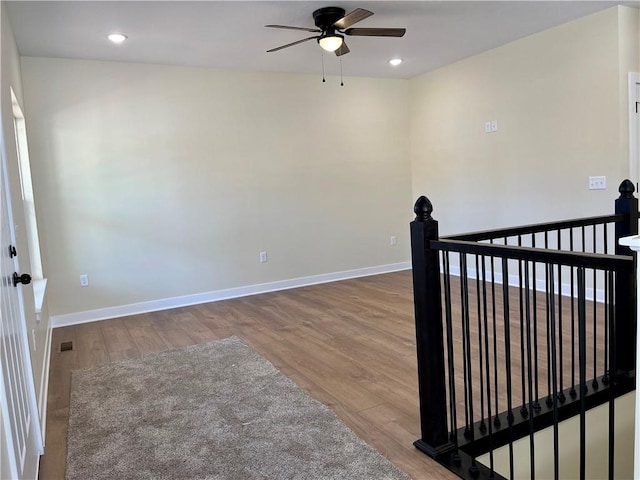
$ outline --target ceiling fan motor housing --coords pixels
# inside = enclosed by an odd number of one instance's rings
[[[344,55],[350,51],[344,42],[344,35],[367,37],[402,37],[407,30],[403,28],[351,28],[351,26],[371,16],[373,12],[361,8],[357,8],[346,15],[345,10],[339,7],[325,7],[313,11],[313,17],[316,28],[311,28],[282,25],[267,25],[265,27],[305,31],[318,34],[268,50],[267,53],[277,51],[316,39],[323,49],[333,52],[338,56]]]
[[[324,7],[313,12],[313,16],[315,25],[324,32],[330,28],[333,28],[333,24],[337,21],[345,16],[345,10],[341,8],[337,7]]]

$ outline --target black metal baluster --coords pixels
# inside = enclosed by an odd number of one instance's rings
[[[480,286],[480,279],[479,256],[475,255],[476,275],[476,291],[477,305],[478,327],[478,339],[479,361],[480,385],[480,399],[481,403],[480,414],[481,415],[479,428],[482,433],[486,432],[485,414],[484,391],[483,351],[482,338],[482,320],[481,309]]]
[[[462,318],[463,352],[464,372],[465,410],[465,425],[464,436],[468,439],[474,439],[474,433],[473,388],[472,390],[473,380],[471,345],[472,340],[470,330],[470,310],[468,273],[467,254],[461,252],[460,257],[461,296]],[[472,456],[469,471],[474,477],[477,470],[475,456]]]
[[[504,338],[505,360],[507,387],[507,422],[509,426],[509,478],[513,478],[513,443],[514,439],[513,432],[513,407],[511,383],[511,331],[509,307],[509,282],[503,280],[502,285],[502,303],[504,319]],[[505,279],[509,278],[509,268],[507,258],[502,258],[502,278]]]
[[[488,316],[486,278],[486,259],[483,255],[482,260],[482,288],[483,304],[484,332],[485,334],[484,338],[486,357],[485,363],[487,384],[486,383],[487,395],[487,418],[489,441],[489,452],[490,474],[490,478],[493,478],[494,468],[493,439],[493,425],[491,421],[492,412],[490,399],[491,397],[491,390],[489,352],[489,341]],[[497,364],[497,358],[494,356],[494,364]]]
[[[616,384],[614,374],[616,373],[612,373],[609,388],[609,424],[608,433],[609,441],[608,464],[608,476],[609,480],[615,479],[615,402],[616,394],[615,395]],[[616,325],[615,312],[615,298],[614,294],[615,290],[612,287],[615,281],[613,271],[608,271],[607,276],[609,287],[606,309],[608,312],[610,333],[609,331],[608,339],[616,339],[616,334],[615,329]],[[611,366],[611,371],[615,372],[616,364],[615,360],[616,356],[616,349],[615,342],[612,342],[609,352],[610,357],[608,362]]]
[[[546,336],[547,369],[547,394],[546,403],[549,408],[552,404],[552,396],[551,383],[552,383],[550,367],[551,364],[550,331],[549,298],[547,294],[545,297]],[[545,291],[549,292],[549,288],[553,288],[553,279],[549,279],[549,272],[547,268],[545,268]],[[549,250],[548,231],[544,231],[544,246],[545,250]]]
[[[523,267],[522,262],[520,259],[518,262],[519,290],[519,301],[520,323],[520,341],[521,373],[521,385],[522,405],[520,409],[521,416],[527,417],[529,413],[526,403],[526,387],[525,364],[525,351],[524,328],[524,309],[523,286]],[[518,235],[518,246],[522,246],[522,239],[520,235]]]
[[[599,383],[597,379],[598,374],[597,367],[597,323],[597,273],[594,267],[592,276],[593,284],[593,379],[592,384],[593,388],[599,388]],[[597,252],[596,243],[596,229],[594,225],[592,228],[593,232],[592,238],[593,244],[593,253]]]
[[[532,277],[533,285],[533,331],[534,353],[534,376],[535,374],[534,387],[535,391],[533,408],[538,412],[541,408],[539,401],[539,389],[538,346],[538,319],[537,296],[537,265],[535,261],[532,264],[533,279]],[[532,234],[532,248],[536,248],[536,239],[535,234]]]
[[[506,379],[507,389],[507,417],[509,429],[509,466],[510,474],[509,478],[514,479],[514,465],[513,444],[514,440],[513,423],[512,395],[511,372],[511,355],[510,324],[509,295],[508,276],[508,260],[503,257],[502,262],[503,292],[503,312],[504,318],[505,352]]]
[[[562,292],[562,266],[558,265],[558,320],[558,336],[559,358],[559,389],[557,392],[558,399],[564,403],[566,399],[564,392],[564,370],[563,366],[564,362],[563,349],[563,324],[562,301],[563,297]],[[561,241],[561,230],[558,230],[558,247],[560,247]]]
[[[586,409],[587,411],[586,398],[587,389],[586,382],[586,300],[585,269],[579,266],[577,271],[578,291],[578,300],[579,354],[580,410],[580,417],[579,421],[580,425],[579,451],[580,457],[580,479],[584,480],[586,471]]]
[[[492,423],[498,428],[501,424],[499,416],[500,408],[499,409],[498,382],[498,366],[497,337],[498,339],[497,330],[496,300],[495,279],[495,261],[494,257],[490,257],[491,265],[491,287],[492,309],[493,335],[493,345],[494,367],[494,375],[495,409],[496,414]]]
[[[602,381],[606,386],[609,382],[610,377],[609,374],[609,324],[610,320],[609,309],[605,305],[604,318],[604,375]],[[608,224],[603,224],[603,230],[604,250],[606,254],[609,254],[607,228]],[[608,302],[611,285],[609,276],[605,277],[604,294]],[[609,305],[614,302],[610,302]]]
[[[576,343],[575,334],[576,327],[575,318],[575,294],[574,269],[573,266],[570,270],[571,275],[570,284],[571,292],[570,296],[571,300],[571,369],[571,385],[570,394],[572,398],[576,398],[577,392],[575,386],[576,385],[575,376],[576,365],[575,362],[576,357],[575,354],[575,347]],[[574,248],[573,233],[573,227],[570,230],[570,249],[573,253]]]
[[[457,408],[456,397],[454,356],[452,318],[451,284],[450,261],[449,252],[443,252],[444,285],[445,307],[445,326],[446,330],[447,344],[449,397],[450,418],[451,418],[449,438],[455,445],[455,455],[457,456],[458,447],[457,428]]]
[[[555,294],[553,286],[548,291],[549,302],[548,300],[550,324],[551,348],[551,365],[553,396],[553,416],[554,420],[553,429],[554,451],[554,479],[559,480],[559,460],[558,456],[559,446],[558,430],[559,426],[558,409],[558,399],[557,394],[558,390],[557,371],[556,333],[555,310]],[[554,271],[553,264],[548,264],[549,277],[553,280],[554,276]]]
[[[604,352],[603,356],[604,364],[604,374],[602,378],[602,382],[604,385],[608,385],[610,380],[609,359],[609,336],[610,310],[611,305],[610,294],[611,283],[609,275],[605,275],[604,282],[604,297],[605,301],[604,310]]]
[[[466,254],[460,254],[461,294],[463,349],[464,375],[465,407],[465,438],[473,438],[473,421],[474,423],[473,408],[472,378],[471,355],[471,346],[470,348],[471,339],[469,325],[470,321],[469,316],[468,279]]]
[[[532,354],[531,349],[531,314],[530,295],[529,272],[529,262],[525,262],[525,270],[524,274],[526,302],[525,310],[526,314],[526,332],[527,354],[528,376],[528,388],[529,408],[533,409],[533,383],[531,358]],[[535,480],[535,440],[534,435],[535,431],[534,426],[534,416],[532,411],[529,417],[529,433],[530,455],[530,478]]]

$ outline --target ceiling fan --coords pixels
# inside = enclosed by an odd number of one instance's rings
[[[351,26],[371,16],[374,13],[364,9],[358,8],[347,14],[344,9],[337,7],[324,7],[313,12],[313,17],[316,28],[299,27],[280,25],[268,25],[264,27],[305,31],[319,34],[268,50],[267,52],[274,52],[315,39],[324,50],[332,52],[339,56],[349,53],[349,49],[344,41],[344,36],[402,37],[406,33],[406,28],[351,28]]]

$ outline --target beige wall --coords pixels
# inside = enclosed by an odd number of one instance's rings
[[[334,77],[323,84],[319,75],[236,72],[206,69],[54,59],[22,58],[28,134],[41,235],[44,245],[44,269],[49,281],[49,306],[52,316],[263,283],[408,261],[408,222],[411,218],[408,94],[408,81],[348,78],[342,88]],[[81,289],[78,275],[88,273],[91,286]],[[259,251],[268,251],[268,264],[259,263]],[[390,235],[398,236],[398,246],[390,247]]]
[[[440,69],[411,80],[411,153],[413,198],[423,194],[431,199],[443,234],[612,212],[619,182],[628,176],[627,73],[638,70],[637,20],[638,10],[624,7],[615,7],[607,10],[531,36]],[[587,184],[590,175],[607,175],[607,191],[588,191]],[[498,120],[498,132],[485,134],[484,123],[490,120]]]
[[[20,271],[26,273],[31,271],[29,260],[29,249],[26,233],[25,218],[21,195],[21,187],[17,151],[15,140],[11,94],[12,88],[19,103],[24,106],[23,100],[20,65],[20,61],[13,34],[6,10],[6,6],[4,2],[0,4],[1,11],[1,63],[0,96],[3,143],[7,164],[18,255],[17,259]],[[39,400],[40,408],[44,407],[44,401],[43,392],[45,388],[43,381],[48,360],[47,341],[50,326],[46,306],[42,312],[40,321],[36,321],[34,296],[32,286],[22,286],[22,290],[24,301],[25,318],[28,334],[36,395]],[[1,186],[0,195],[4,191]]]

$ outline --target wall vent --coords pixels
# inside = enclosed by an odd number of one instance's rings
[[[70,341],[66,342],[62,342],[60,346],[60,352],[69,351],[71,351],[73,348],[73,343]]]

